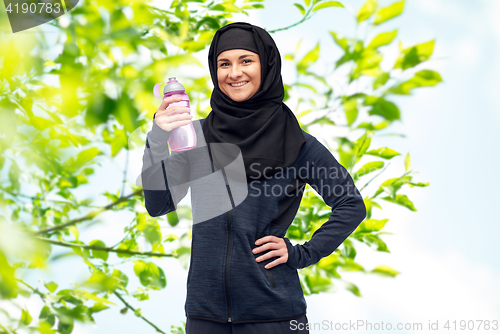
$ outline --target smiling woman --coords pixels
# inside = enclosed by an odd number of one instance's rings
[[[217,61],[218,65],[217,70],[218,83],[222,92],[235,101],[243,101],[247,100],[255,94],[260,87],[261,81],[261,73],[260,58],[258,54],[244,49],[234,49],[222,52],[219,56]]]
[[[284,102],[284,87],[281,74],[281,56],[273,39],[265,29],[246,23],[238,22],[223,27],[217,31],[211,44],[208,56],[209,70],[214,88],[210,99],[211,111],[206,118],[195,121],[201,138],[196,148],[170,157],[166,145],[170,129],[183,124],[184,116],[167,116],[164,110],[159,110],[159,122],[148,135],[149,153],[146,149],[143,161],[153,161],[155,157],[166,157],[169,162],[153,163],[142,176],[143,185],[151,184],[154,190],[144,188],[145,205],[151,216],[160,216],[176,210],[176,203],[185,196],[191,186],[193,217],[191,255],[187,282],[186,311],[186,334],[289,334],[308,333],[307,307],[297,270],[314,264],[334,251],[357,227],[367,215],[362,197],[348,172],[320,142],[301,128],[294,114]],[[298,210],[306,183],[315,189],[332,209],[329,220],[316,230],[311,240],[304,244],[292,245],[285,236]],[[218,150],[232,157],[222,164],[217,157]],[[221,199],[221,210],[205,217],[218,203],[211,198]],[[338,171],[333,178],[329,174],[314,171],[325,171],[333,169]],[[232,167],[241,157],[243,161],[236,169]],[[165,174],[173,175],[167,181]],[[164,109],[171,100],[166,99]]]

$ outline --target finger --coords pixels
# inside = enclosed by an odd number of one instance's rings
[[[158,126],[165,130],[166,131],[171,131],[176,128],[190,123],[193,120],[189,119],[180,119],[180,120],[164,122],[158,122]]]
[[[168,123],[172,121],[179,120],[190,119],[194,116],[189,113],[185,112],[180,112],[182,113],[168,114],[163,114],[157,115],[155,119],[159,119],[160,121]]]
[[[190,114],[191,109],[187,107],[179,106],[174,106],[176,107],[172,107],[165,109],[167,110],[161,110],[159,109],[156,113],[157,116],[166,115],[170,115],[179,114],[183,113]]]
[[[173,95],[175,96],[171,96],[164,98],[159,108],[158,109],[162,110],[166,109],[169,104],[175,102],[179,102],[183,99],[182,98],[181,96],[177,96]]]
[[[279,243],[269,242],[261,246],[257,247],[252,250],[253,253],[256,254],[269,249],[279,249],[280,247]]]
[[[170,123],[167,124],[169,125],[162,125],[158,124],[160,127],[166,131],[171,131],[176,128],[181,126],[189,124],[192,121],[190,120],[183,120],[181,121],[177,121]]]
[[[271,251],[257,258],[256,259],[257,262],[260,262],[274,257],[278,257],[282,255],[280,251],[276,250],[275,251]]]
[[[280,264],[286,262],[283,259],[283,257],[280,257],[280,258],[273,261],[264,266],[267,269],[271,269],[271,268],[276,266]]]
[[[276,242],[280,239],[276,237],[271,235],[269,235],[255,241],[255,244],[261,244],[267,242]]]

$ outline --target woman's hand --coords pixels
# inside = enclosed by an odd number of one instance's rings
[[[274,257],[279,257],[279,258],[269,263],[265,267],[267,270],[282,263],[286,263],[288,259],[288,252],[285,239],[270,235],[259,239],[254,243],[257,245],[263,245],[255,248],[251,251],[255,254],[270,249],[275,249],[255,259],[258,262]]]
[[[166,109],[170,104],[175,102],[179,102],[183,99],[179,96],[169,96],[171,97],[164,98],[161,104],[156,113],[154,120],[159,127],[166,131],[171,131],[175,128],[188,124],[191,120],[193,116],[190,113],[190,108],[180,106],[176,106]]]

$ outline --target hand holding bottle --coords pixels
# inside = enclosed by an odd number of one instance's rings
[[[164,98],[161,104],[156,113],[154,120],[159,127],[166,131],[171,131],[176,128],[189,124],[193,117],[190,113],[190,108],[181,106],[175,106],[169,107],[170,104],[178,102],[182,100],[181,96],[174,96],[176,95]]]

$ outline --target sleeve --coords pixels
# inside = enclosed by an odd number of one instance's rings
[[[147,135],[146,144],[143,159],[143,163],[141,177],[145,200],[145,206],[150,216],[154,217],[161,216],[176,210],[178,202],[184,198],[189,188],[189,182],[186,182],[186,174],[189,170],[188,165],[189,162],[185,154],[170,154],[167,141],[170,135],[170,131],[166,131],[157,125],[154,119],[157,113],[154,114],[152,130]]]
[[[303,177],[299,172],[299,176],[321,195],[324,201],[332,210],[328,220],[314,233],[310,240],[302,244],[292,245],[288,238],[284,238],[287,245],[288,257],[286,264],[295,269],[300,269],[315,264],[322,258],[329,255],[338,248],[366,217],[366,209],[363,199],[350,174],[335,158],[325,146],[313,137],[313,144],[306,157],[305,161],[307,174]]]

